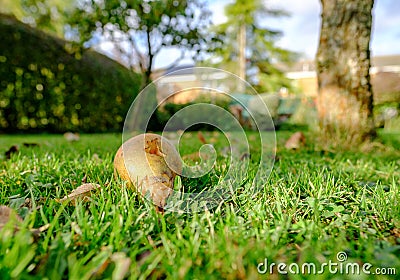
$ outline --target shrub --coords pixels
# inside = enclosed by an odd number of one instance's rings
[[[203,95],[190,102],[182,104],[178,104],[170,102],[167,102],[162,105],[157,112],[157,117],[159,125],[159,130],[163,130],[169,119],[178,112],[186,107],[197,104],[212,104],[218,106],[224,110],[229,111],[229,104],[230,98],[223,96],[219,96],[213,99],[207,95]],[[213,123],[215,118],[214,108],[210,107],[195,107],[190,108],[190,114],[186,114],[181,117],[177,120],[176,127],[181,129],[186,127],[188,131],[201,130],[216,130],[217,128],[206,123]],[[194,124],[194,120],[193,116],[201,116],[201,118],[204,123]]]
[[[90,50],[79,53],[68,51],[69,46],[67,42],[41,32],[19,22],[13,17],[0,14],[0,33],[2,37],[0,48],[0,132],[13,132],[22,131],[37,132],[41,131],[54,132],[74,131],[91,132],[120,131],[127,112],[131,103],[139,91],[140,81],[140,76],[130,71],[121,65],[102,55]]]

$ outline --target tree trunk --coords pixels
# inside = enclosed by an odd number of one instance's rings
[[[317,64],[319,93],[317,106],[321,130],[326,139],[336,142],[340,140],[351,144],[360,143],[376,135],[375,131],[372,111],[373,107],[373,98],[369,72],[370,64],[370,51],[369,46],[371,33],[373,0],[321,0],[322,6],[322,23],[319,46],[317,56]]]
[[[238,75],[241,79],[246,80],[246,25],[245,23],[241,23],[239,29],[238,37],[239,53],[239,75]],[[245,84],[244,83],[240,83],[238,89],[240,93],[244,93],[245,88]]]

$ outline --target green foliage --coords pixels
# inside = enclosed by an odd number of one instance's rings
[[[224,68],[229,71],[237,73],[238,65],[239,48],[238,37],[240,27],[245,24],[246,34],[246,57],[247,81],[251,83],[259,92],[277,92],[281,87],[292,88],[292,84],[275,65],[279,62],[286,63],[292,62],[295,58],[297,54],[276,46],[276,41],[282,34],[280,31],[268,29],[262,22],[265,18],[288,15],[284,11],[271,9],[267,9],[261,0],[253,0],[249,1],[243,0],[237,0],[233,3],[227,5],[225,12],[228,20],[215,28],[219,37],[224,43],[215,52],[215,56],[209,62]]]
[[[104,56],[92,51],[86,51],[82,53],[70,53],[67,42],[47,35],[29,27],[8,16],[0,16],[0,34],[2,34],[2,43],[0,47],[0,131],[8,132],[25,131],[38,131],[61,132],[68,130],[92,132],[109,131],[120,131],[123,121],[131,103],[138,92],[140,85],[140,76],[135,74]]]
[[[41,30],[61,36],[64,36],[64,26],[66,22],[66,13],[73,5],[74,0],[21,0],[17,1],[13,0],[3,0],[0,9],[0,13],[11,14],[15,16],[19,20]]]
[[[202,103],[209,104],[213,104],[229,112],[229,104],[230,98],[220,97],[213,100],[209,97],[198,97],[192,102],[188,102],[184,104],[167,103],[158,110],[157,115],[161,128],[165,127],[169,119],[175,114],[186,107],[193,105]],[[210,119],[210,123],[212,123],[213,114],[214,108],[206,107],[208,108],[200,107],[194,107],[190,109],[191,115],[195,116],[198,115],[204,116],[204,121],[206,122],[208,116]],[[188,128],[189,131],[200,130],[216,130],[216,128],[210,125],[203,123],[192,126]],[[193,119],[189,117],[189,118],[180,117],[179,120],[180,124],[178,125],[181,127],[187,127],[193,123]]]
[[[178,48],[181,52],[181,56],[174,58],[179,60],[187,55],[197,58],[201,52],[207,47],[207,27],[209,23],[208,19],[210,14],[201,0],[188,0],[178,1],[174,0],[158,1],[140,1],[136,0],[130,1],[109,0],[105,1],[80,1],[75,10],[69,17],[69,23],[73,29],[79,33],[79,41],[83,44],[90,44],[93,36],[101,34],[105,40],[111,41],[115,45],[115,50],[131,68],[144,73],[145,77],[143,87],[149,83],[155,58],[160,51],[164,51],[171,47]]]
[[[24,15],[24,22],[28,23],[32,26],[48,32],[56,34],[60,36],[64,36],[64,26],[66,22],[66,11],[72,8],[74,0],[20,0]]]
[[[318,128],[318,117],[317,113],[316,102],[314,98],[288,98],[284,100],[286,108],[282,108],[283,114],[287,114],[291,115],[289,120],[290,124],[297,125],[305,125],[314,130]]]
[[[0,13],[7,14],[11,14],[18,18],[18,19],[22,20],[22,19],[24,15],[22,5],[21,6],[21,1],[9,0],[2,0],[0,7]]]
[[[27,277],[29,269],[28,266],[34,260],[36,251],[36,244],[33,244],[33,238],[31,233],[25,229],[16,233],[15,236],[13,233],[15,228],[12,222],[5,227],[0,231],[1,238],[0,243],[0,275],[2,275],[2,279],[13,279],[20,278],[23,276]]]

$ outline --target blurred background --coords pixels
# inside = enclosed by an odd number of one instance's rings
[[[199,0],[175,1],[59,0],[0,0],[0,133],[38,132],[61,133],[68,131],[85,133],[100,132],[121,132],[124,120],[130,105],[141,90],[152,81],[166,74],[170,77],[167,84],[154,90],[154,100],[163,103],[152,119],[149,130],[161,130],[170,116],[185,106],[198,102],[214,103],[231,111],[245,127],[249,122],[241,104],[252,106],[252,94],[240,86],[229,89],[240,101],[188,91],[173,95],[169,92],[193,86],[194,70],[173,72],[195,66],[211,66],[232,72],[250,83],[268,105],[276,126],[281,129],[294,126],[310,127],[317,124],[315,102],[318,91],[315,58],[319,40],[321,4],[319,0],[259,1],[203,1]],[[400,18],[396,14],[400,9],[400,2],[393,0],[379,0],[374,4],[371,49],[371,82],[373,86],[375,125],[383,129],[400,131],[399,116],[400,104]]]

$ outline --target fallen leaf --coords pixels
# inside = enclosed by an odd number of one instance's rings
[[[108,247],[107,250],[101,250],[99,254],[98,254],[90,261],[90,265],[91,265],[95,268],[92,271],[91,279],[93,278],[97,279],[101,278],[101,277],[108,267],[111,262],[110,259],[111,250]]]
[[[149,243],[153,248],[154,249],[158,248],[157,247],[154,241],[150,235],[147,235],[147,240],[148,238]]]
[[[296,132],[286,141],[285,146],[286,149],[298,149],[305,144],[305,141],[306,139],[303,133],[301,132]]]
[[[23,221],[21,217],[11,208],[7,206],[2,205],[1,207],[0,205],[0,230],[10,221],[14,221],[18,223],[22,223]],[[16,228],[17,230],[17,227]]]
[[[111,259],[115,264],[115,268],[112,274],[112,279],[124,279],[128,272],[131,264],[131,260],[129,257],[128,258],[124,252],[116,252],[111,255]]]
[[[66,132],[65,134],[64,132],[64,137],[68,142],[79,141],[80,139],[80,137],[78,133]]]
[[[106,259],[100,266],[96,268],[92,275],[95,277],[93,278],[98,278],[105,272],[108,267],[110,263],[110,260],[108,259]]]
[[[14,233],[16,233],[19,229],[20,224],[23,222],[23,219],[17,214],[15,210],[7,206],[0,206],[0,232],[4,226],[10,221],[12,221],[16,222],[14,226]],[[40,234],[41,233],[47,230],[50,226],[50,223],[45,225],[38,228],[33,228],[29,230],[33,236],[36,241]]]
[[[182,158],[185,160],[194,161],[196,162],[202,159],[201,158],[200,152],[196,151],[198,152],[196,152],[189,154],[183,156]],[[209,158],[209,157],[210,156],[205,153],[202,154],[203,159],[205,159],[205,160]]]
[[[28,147],[36,147],[40,145],[37,143],[33,143],[25,142],[24,144],[23,142],[23,146]]]
[[[243,160],[241,161],[246,160],[250,158],[250,154],[246,152],[247,153],[243,153],[240,157],[240,160]]]
[[[18,152],[19,150],[19,149],[18,145],[14,145],[10,147],[5,153],[5,155],[6,159],[10,159],[12,154],[14,154]]]
[[[183,135],[185,131],[183,130],[177,130],[176,133],[177,133],[179,137],[177,138],[179,138]]]
[[[200,131],[198,131],[197,136],[201,143],[206,144],[207,144],[207,142],[202,132]]]
[[[395,228],[391,230],[392,235],[397,238],[400,238],[400,229],[396,228]]]
[[[87,184],[83,184],[75,189],[68,195],[61,199],[57,200],[59,202],[70,201],[72,205],[75,205],[75,201],[78,199],[82,199],[83,201],[87,201],[89,197],[90,197],[92,192],[100,188],[101,188],[101,186],[97,184],[89,183],[85,183]]]
[[[84,176],[81,181],[82,185],[83,184],[87,183],[87,174],[84,174]]]
[[[98,154],[96,153],[95,152],[92,156],[92,160],[98,163],[102,162],[102,161]]]
[[[136,261],[139,266],[143,265],[144,263],[148,258],[151,254],[152,252],[149,250],[147,250],[141,253],[136,256]]]
[[[50,228],[50,224],[46,224],[46,225],[40,227],[36,229],[37,228],[34,228],[30,230],[33,235],[37,238],[39,235],[41,233],[45,231],[49,228]]]
[[[71,228],[77,235],[82,236],[82,231],[78,224],[76,222],[72,222],[71,224]]]

